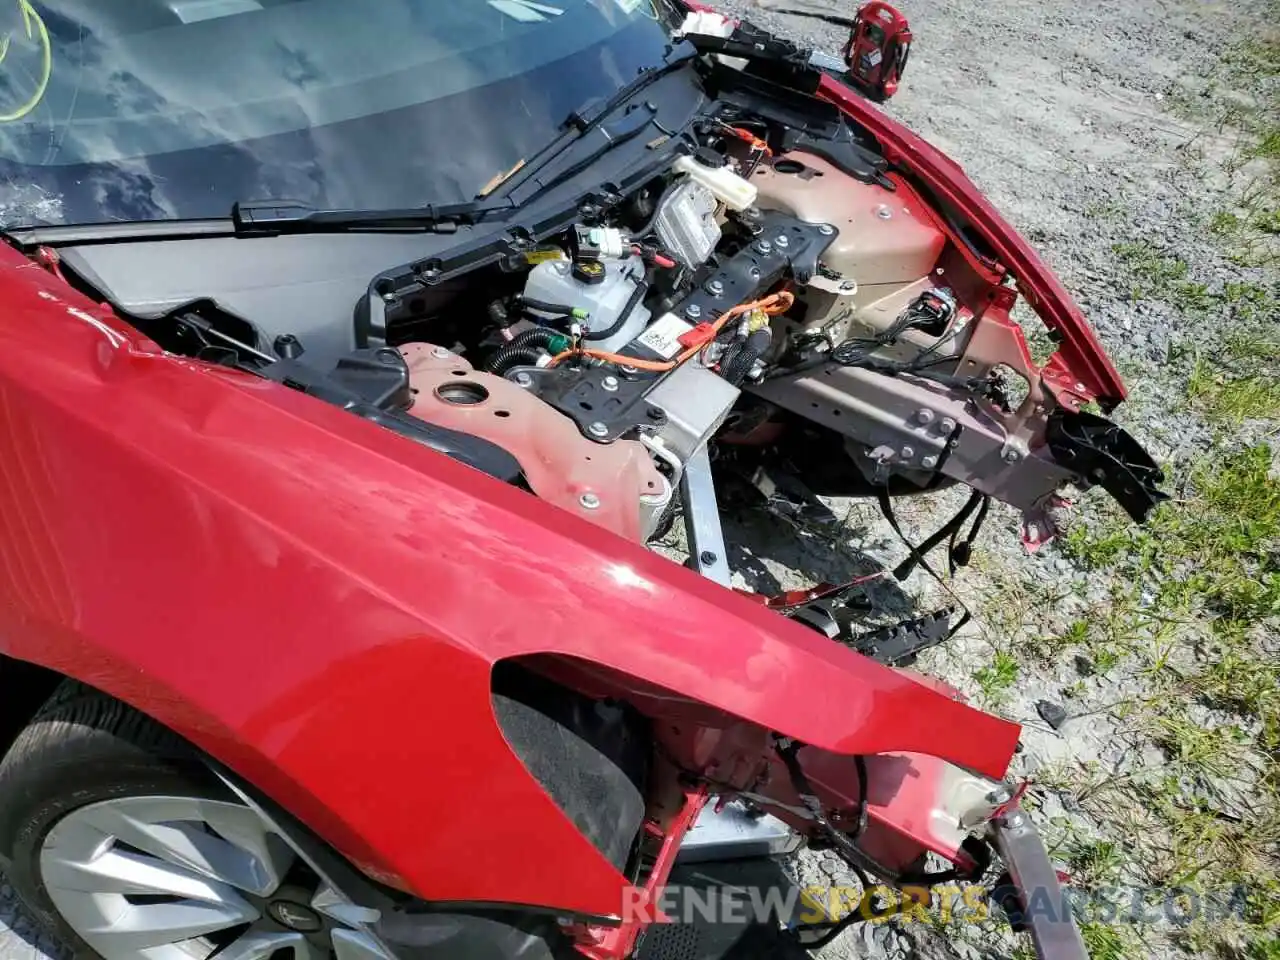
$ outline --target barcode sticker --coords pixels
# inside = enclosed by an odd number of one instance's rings
[[[683,348],[678,339],[692,330],[693,326],[669,312],[653,324],[638,338],[638,342],[665,359],[673,359]]]

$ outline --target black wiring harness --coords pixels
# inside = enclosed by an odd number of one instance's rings
[[[869,874],[874,874],[898,886],[915,886],[926,888],[958,880],[976,880],[986,874],[991,864],[991,849],[982,841],[970,836],[963,847],[974,861],[974,868],[966,870],[956,868],[933,872],[897,872],[878,863],[861,849],[856,840],[866,831],[868,819],[868,774],[865,759],[859,755],[854,758],[859,784],[859,794],[856,823],[851,831],[843,831],[833,824],[803,769],[798,754],[805,744],[789,737],[775,735],[775,749],[787,770],[791,784],[806,810],[835,850],[854,872],[863,890],[863,899],[840,920],[792,927],[790,931],[800,945],[809,951],[822,949],[855,923],[887,916],[895,910],[893,905],[878,906]],[[815,940],[801,940],[802,934],[822,931]]]

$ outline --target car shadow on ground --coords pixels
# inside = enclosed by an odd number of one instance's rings
[[[865,577],[879,576],[857,586],[847,594],[849,614],[855,623],[860,619],[872,624],[914,616],[919,608],[914,597],[904,591],[876,556],[859,547],[874,537],[868,528],[820,510],[808,510],[797,516],[777,512],[759,499],[733,498],[724,505],[723,527],[730,568],[742,577],[747,587],[759,594],[772,595],[821,583],[844,584]],[[889,545],[874,543],[878,549]]]

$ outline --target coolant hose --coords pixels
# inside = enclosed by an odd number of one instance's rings
[[[558,318],[566,318],[572,315],[574,309],[571,305],[557,304],[521,296],[519,301],[525,309],[554,315]]]
[[[514,365],[536,365],[541,352],[549,352],[553,338],[563,336],[556,331],[543,327],[534,327],[517,335],[508,343],[497,351],[485,364],[485,371],[501,376]]]
[[[649,284],[643,280],[638,280],[635,289],[625,304],[614,323],[604,330],[585,332],[582,338],[587,341],[595,341],[606,340],[621,331],[643,299],[649,290]]]

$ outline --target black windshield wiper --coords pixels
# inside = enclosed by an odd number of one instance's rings
[[[513,209],[511,201],[502,198],[427,205],[413,208],[360,210],[326,210],[291,201],[260,201],[236,203],[231,211],[236,236],[266,236],[286,234],[354,232],[410,232],[455,233],[460,226],[476,224],[489,217]]]
[[[572,176],[618,145],[634,139],[651,124],[662,130],[656,119],[657,108],[646,104],[643,113],[624,117],[613,127],[602,125],[602,121],[659,79],[680,69],[698,58],[700,52],[689,44],[683,44],[672,50],[662,64],[646,69],[634,79],[607,98],[593,98],[575,109],[562,124],[562,132],[486,195],[483,199],[496,199],[510,196],[526,184],[535,184],[538,190],[544,190]],[[597,129],[601,135],[601,144],[587,156],[545,181],[538,178],[573,145]]]

